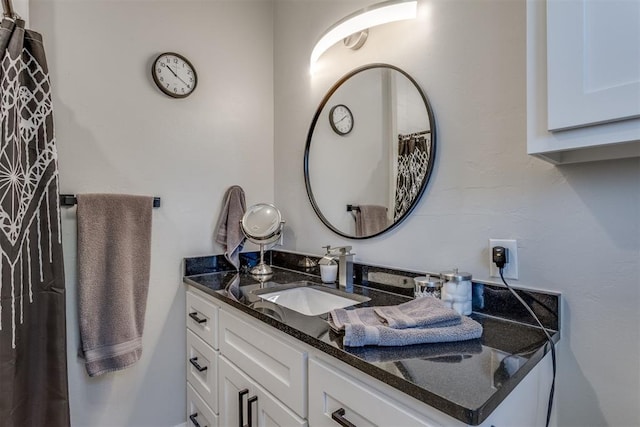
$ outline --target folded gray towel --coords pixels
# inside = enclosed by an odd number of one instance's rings
[[[430,297],[424,297],[415,299],[405,303],[394,306],[375,307],[374,311],[381,319],[383,324],[391,328],[400,329],[427,326],[435,326],[442,322],[460,321],[461,316],[454,310],[445,306],[441,300]]]
[[[478,338],[482,335],[482,326],[477,322],[463,315],[459,321],[441,322],[434,326],[426,326],[418,328],[395,329],[384,325],[376,314],[374,308],[361,308],[352,310],[338,309],[330,312],[330,324],[335,330],[344,331],[344,346],[362,347],[367,345],[390,346],[400,346],[417,344],[461,341]]]
[[[418,344],[400,348],[394,347],[351,347],[345,350],[349,353],[369,362],[377,363],[386,362],[401,362],[413,359],[425,360],[444,363],[453,362],[458,362],[473,355],[482,353],[483,349],[482,345],[479,339],[451,342]]]
[[[140,359],[142,351],[142,342],[150,269],[151,232],[153,197],[109,194],[78,194],[77,200],[78,304],[81,345],[79,353],[84,357],[88,374],[93,377],[101,374],[126,368]]]
[[[360,205],[358,210],[355,211],[355,217],[356,237],[364,237],[374,235],[385,229],[389,225],[389,221],[387,217],[387,209],[385,206],[373,205]]]
[[[238,270],[240,265],[239,256],[241,250],[245,239],[241,226],[241,221],[246,209],[245,195],[243,190],[240,186],[234,185],[229,188],[225,193],[223,200],[223,206],[217,223],[215,229],[215,241],[224,248],[224,254],[227,260]]]

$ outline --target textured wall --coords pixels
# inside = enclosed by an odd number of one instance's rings
[[[640,425],[640,376],[640,161],[635,159],[555,167],[526,154],[525,0],[420,0],[419,19],[372,29],[366,45],[357,53],[338,47],[321,56],[317,74],[309,75],[308,58],[314,43],[325,29],[350,12],[375,1],[300,1],[277,0],[275,20],[275,197],[287,221],[286,248],[321,255],[321,245],[352,244],[358,261],[419,270],[441,271],[456,266],[480,279],[489,279],[488,238],[517,238],[520,280],[513,284],[559,291],[563,294],[563,336],[560,346],[558,390],[558,422],[560,426]],[[403,68],[413,76],[425,90],[433,106],[438,128],[438,151],[434,173],[426,193],[411,217],[392,233],[367,241],[348,241],[328,231],[315,216],[305,193],[302,165],[307,128],[320,100],[333,82],[353,68],[372,62],[387,62]]]
[[[162,197],[162,206],[153,213],[152,267],[141,361],[129,369],[92,379],[86,376],[83,365],[76,356],[78,341],[76,312],[75,207],[62,211],[68,294],[68,353],[72,422],[74,426],[174,426],[185,421],[185,350],[184,289],[181,284],[181,257],[222,252],[211,238],[225,189],[234,183],[244,186],[248,203],[273,200],[273,96],[272,3],[263,1],[220,2],[212,1],[96,1],[36,0],[31,3],[31,26],[44,34],[54,93],[61,186],[62,193],[111,192],[150,194]],[[176,51],[191,59],[199,75],[197,91],[188,98],[175,101],[158,92],[149,74],[152,62],[161,51]]]

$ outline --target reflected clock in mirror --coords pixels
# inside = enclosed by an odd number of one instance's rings
[[[362,239],[377,236],[397,226],[412,212],[424,192],[432,172],[435,157],[436,137],[435,121],[432,109],[425,94],[414,79],[400,68],[386,64],[371,64],[352,71],[335,83],[322,100],[313,118],[307,137],[304,160],[304,170],[307,193],[314,210],[323,223],[334,232],[344,237]],[[348,145],[341,133],[335,131],[332,123],[325,119],[335,105],[348,105],[351,114],[358,117],[358,126],[350,130]]]

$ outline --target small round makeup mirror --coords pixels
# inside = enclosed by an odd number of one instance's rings
[[[261,276],[273,274],[271,267],[264,262],[264,250],[266,245],[276,242],[280,238],[285,221],[282,218],[280,211],[273,205],[266,203],[259,203],[248,208],[243,217],[241,223],[241,227],[244,234],[248,240],[256,244],[260,245],[260,263],[250,270],[251,275]]]

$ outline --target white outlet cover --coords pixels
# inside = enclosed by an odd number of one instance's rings
[[[490,277],[500,277],[499,269],[494,263],[492,257],[492,248],[498,246],[505,247],[508,251],[508,262],[504,267],[503,274],[506,279],[511,279],[518,280],[518,267],[517,244],[517,240],[501,239],[489,239],[489,253]]]

